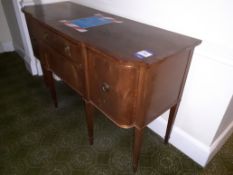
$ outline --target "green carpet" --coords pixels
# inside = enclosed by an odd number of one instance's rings
[[[49,93],[45,86],[41,77],[32,77],[26,70],[22,59],[15,53],[5,53],[0,55],[0,175],[106,175],[133,175],[131,163],[132,159],[131,156],[133,136],[133,129],[122,129],[117,127],[103,115],[97,112],[95,120],[94,139],[94,145],[90,146],[88,143],[87,133],[83,103],[80,97],[64,84],[60,82],[56,83],[59,104],[59,108],[55,109]],[[137,175],[232,175],[233,173],[233,135],[206,168],[202,168],[186,156],[170,145],[164,145],[162,139],[150,130],[146,128],[139,167]]]

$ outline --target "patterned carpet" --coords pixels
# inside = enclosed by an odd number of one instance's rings
[[[26,70],[23,62],[17,54],[13,53],[0,54],[0,175],[129,175],[133,174],[131,164],[131,155],[133,136],[133,129],[122,129],[117,127],[97,111],[95,121],[95,138],[94,145],[90,146],[88,142],[83,103],[80,97],[64,84],[60,82],[56,84],[59,102],[59,108],[55,109],[49,94],[43,83],[42,78],[36,77],[32,77]],[[186,156],[170,145],[164,145],[162,139],[148,129],[145,129],[144,139],[139,168],[136,175],[233,175],[233,135],[228,141],[221,150],[204,170]]]

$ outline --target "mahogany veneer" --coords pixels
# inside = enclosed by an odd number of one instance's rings
[[[169,142],[168,141],[175,118],[181,99],[193,52],[195,46],[202,42],[196,39],[161,29],[109,14],[69,2],[62,2],[53,4],[32,6],[23,8],[23,12],[25,13],[34,52],[35,56],[40,60],[44,75],[44,79],[46,84],[50,90],[56,107],[57,101],[52,74],[53,73],[57,74],[68,85],[84,98],[85,104],[88,132],[90,144],[93,143],[93,114],[95,107],[104,114],[117,125],[124,128],[129,128],[134,127],[135,131],[133,155],[133,167],[135,172],[137,169],[143,133],[143,129],[151,122],[167,110],[171,108],[165,138],[165,143]],[[124,22],[120,24],[114,23],[91,28],[86,33],[81,33],[59,22],[61,20],[68,20],[92,16],[98,13],[118,19]],[[135,56],[136,51],[145,50],[153,51],[154,55],[144,59],[140,59]]]

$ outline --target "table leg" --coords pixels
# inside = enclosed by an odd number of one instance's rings
[[[177,104],[173,106],[170,110],[168,121],[166,132],[165,137],[164,143],[167,144],[170,137],[170,136],[172,129],[176,116],[179,106],[180,103],[177,103]]]
[[[135,128],[134,131],[134,138],[133,153],[133,171],[136,172],[138,167],[138,165],[140,154],[142,142],[143,137],[144,129],[139,129]]]
[[[94,114],[94,109],[95,109],[93,105],[91,103],[87,102],[85,102],[85,106],[86,118],[87,126],[88,130],[89,142],[90,145],[93,145],[93,124],[94,120],[93,122]]]
[[[43,75],[44,81],[46,85],[49,89],[51,95],[54,103],[54,105],[57,109],[58,105],[57,98],[55,87],[55,85],[52,72],[48,70],[42,66]]]
[[[43,74],[43,79],[45,84],[47,88],[49,88],[48,75],[48,73],[46,72],[48,72],[41,63],[41,66]]]

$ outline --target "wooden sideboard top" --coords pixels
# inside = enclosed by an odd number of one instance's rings
[[[90,8],[70,2],[63,2],[44,5],[39,5],[24,7],[23,11],[27,14],[44,23],[53,30],[54,30],[68,39],[74,42],[76,41],[84,43],[92,48],[95,48],[121,61],[132,61],[150,63],[156,62],[166,57],[174,54],[187,48],[193,47],[201,43],[200,40],[189,37],[162,29],[137,22]],[[89,17],[99,13],[123,21],[123,23],[113,23],[96,27],[89,28],[87,32],[81,33],[59,22],[61,20],[68,20]],[[135,53],[142,50],[150,50],[155,54],[149,58],[140,59],[135,56]]]

